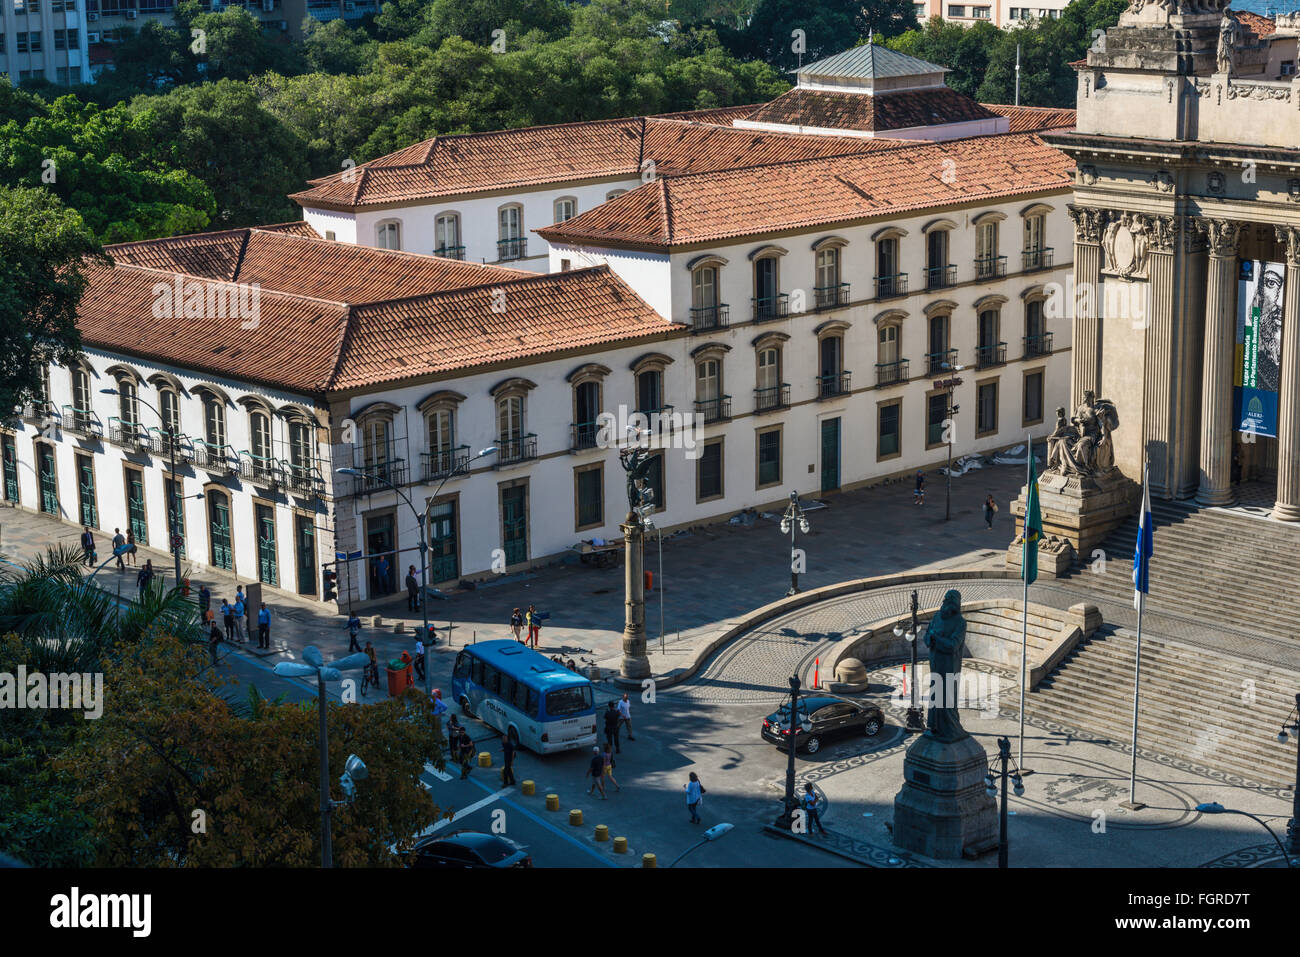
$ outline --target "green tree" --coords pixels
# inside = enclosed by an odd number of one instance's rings
[[[887,44],[890,48],[949,68],[952,72],[947,75],[946,82],[952,88],[968,96],[975,97],[987,69],[991,50],[1007,35],[987,21],[965,26],[933,17],[920,30],[911,30],[889,40]]]
[[[265,72],[298,73],[302,65],[301,53],[278,35],[262,29],[260,21],[241,6],[229,6],[219,13],[199,14],[192,19],[192,28],[202,32],[189,46],[201,62],[204,78],[213,82],[228,79],[243,81]]]
[[[306,70],[313,73],[336,75],[356,75],[368,69],[375,57],[377,44],[364,29],[349,26],[343,19],[322,22],[308,17],[304,22],[304,35],[301,52]]]
[[[811,6],[804,0],[763,0],[754,13],[747,28],[736,33],[722,33],[736,53],[761,59],[782,70],[793,70],[801,60],[806,64],[843,51],[872,33],[884,40],[914,27],[916,23],[911,0],[885,0],[864,4],[859,0],[827,0]],[[807,48],[801,56],[792,49],[794,30],[803,30]]]

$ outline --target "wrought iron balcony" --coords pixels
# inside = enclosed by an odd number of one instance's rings
[[[1025,358],[1052,354],[1052,338],[1053,334],[1049,332],[1038,336],[1027,336],[1023,338]]]
[[[470,449],[468,444],[439,451],[421,453],[423,480],[427,482],[440,481],[455,474],[464,474],[468,471],[470,459]]]
[[[952,349],[925,354],[926,376],[934,376],[949,372],[956,363],[958,350]]]
[[[26,422],[36,425],[43,425],[51,421],[55,414],[55,410],[53,404],[45,400],[35,399],[24,403],[20,417]]]
[[[690,326],[692,332],[699,332],[728,327],[729,323],[729,304],[717,304],[709,306],[694,307],[690,309]]]
[[[1038,249],[1024,250],[1022,254],[1023,271],[1034,271],[1049,268],[1053,265],[1053,247],[1043,247]]]
[[[157,426],[149,428],[147,438],[149,451],[163,458],[170,460],[172,452],[172,435],[167,431]],[[178,462],[189,462],[193,455],[193,446],[188,436],[181,434],[175,436],[175,457]]]
[[[846,282],[841,283],[814,287],[816,309],[823,309],[846,305],[849,301],[850,284]]]
[[[704,400],[696,400],[694,406],[695,413],[703,418],[704,423],[731,419],[731,395],[723,395],[717,398]]]
[[[906,295],[908,291],[908,277],[906,273],[900,273],[889,275],[883,275],[875,277],[875,294],[877,299],[886,299]]]
[[[928,267],[925,271],[927,289],[937,289],[951,286],[956,283],[957,269],[955,264]]]
[[[439,246],[433,250],[433,255],[444,258],[459,260],[464,260],[465,256],[465,247],[461,245],[459,246]]]
[[[783,383],[779,385],[767,388],[755,388],[754,393],[755,411],[761,413],[789,407],[789,391],[790,387],[788,383]]]
[[[498,261],[506,261],[526,258],[527,239],[523,236],[518,238],[498,240]]]
[[[280,461],[272,457],[257,455],[248,450],[241,450],[238,454],[238,475],[242,481],[249,481],[268,488],[278,488],[283,482],[283,467]]]
[[[404,459],[392,458],[366,465],[359,463],[353,467],[361,474],[354,476],[353,497],[385,491],[395,486],[399,487],[407,483],[407,466]]]
[[[64,405],[62,409],[61,422],[62,431],[72,434],[95,438],[103,438],[103,425],[95,411],[77,409],[70,405]]]
[[[303,492],[319,495],[323,493],[325,485],[323,477],[316,467],[305,464],[294,464],[290,462],[283,462],[283,477],[284,483],[292,492]]]
[[[108,439],[109,443],[119,447],[134,450],[147,450],[149,445],[147,432],[141,424],[124,421],[118,417],[111,417],[108,421]]]
[[[537,438],[535,434],[530,433],[514,438],[502,438],[497,442],[498,449],[496,460],[498,466],[512,464],[537,458]]]
[[[846,371],[836,373],[824,374],[817,377],[817,399],[825,399],[849,393],[851,372]]]
[[[571,424],[571,438],[570,447],[571,451],[581,451],[596,448],[598,444],[598,438],[600,434],[600,427],[597,421]]]
[[[900,359],[892,362],[876,363],[877,385],[881,386],[905,383],[909,378],[909,359]]]
[[[1006,342],[999,342],[994,344],[981,345],[976,348],[976,368],[979,369],[1006,364]]]
[[[232,474],[236,472],[238,459],[232,448],[228,445],[216,445],[200,439],[194,439],[193,444],[193,462],[195,466],[215,474]]]
[[[671,431],[672,425],[671,421],[674,410],[674,405],[664,405],[657,408],[638,409],[634,410],[635,414],[645,416],[648,421],[648,427],[653,431]]]
[[[788,316],[789,304],[789,295],[782,293],[771,297],[756,297],[751,299],[754,321],[758,322],[774,320]]]
[[[1002,256],[976,258],[975,263],[976,279],[983,280],[1001,277],[1006,275],[1007,256]]]

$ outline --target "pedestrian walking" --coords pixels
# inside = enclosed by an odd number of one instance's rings
[[[222,639],[222,635],[220,631],[213,620],[209,619],[209,648],[211,664],[215,667],[218,663],[218,646]],[[207,614],[212,615],[211,610]]]
[[[420,585],[419,581],[416,577],[416,569],[414,565],[410,565],[405,581],[408,594],[408,611],[419,611],[419,604],[420,600],[419,591]]]
[[[517,641],[523,642],[522,632],[524,621],[523,615],[517,606],[513,611],[510,620],[510,626]]]
[[[998,510],[998,507],[991,493],[986,496],[983,508],[987,530],[992,530],[994,517]]]
[[[198,591],[198,599],[200,611],[206,614],[211,612],[211,592],[206,584],[201,584]]]
[[[526,619],[528,638],[528,642],[535,651],[538,646],[541,620],[537,611],[534,605],[530,605],[526,615]]]
[[[233,641],[234,637],[234,613],[233,608],[226,599],[222,599],[221,610],[225,632],[225,637],[227,641]]]
[[[155,573],[152,564],[151,560],[147,560],[145,566],[141,567],[137,575],[137,590],[142,594],[148,589],[152,582]]]
[[[133,529],[129,527],[126,536],[126,543],[128,547],[127,555],[129,559],[129,563],[134,566],[137,562],[137,553],[138,549],[134,537]]]
[[[425,666],[425,645],[422,638],[417,637],[415,645],[414,666],[415,672],[421,680],[424,680],[426,675]]]
[[[243,598],[242,588],[238,588],[235,602],[232,608],[234,621],[235,639],[242,644],[248,642],[248,635],[246,625],[246,608]]]
[[[706,792],[696,772],[690,772],[688,782],[685,786],[687,806],[691,816],[690,823],[702,823],[698,812],[702,801],[702,797]]]
[[[456,715],[452,714],[449,718],[446,734],[446,738],[454,755],[459,741],[459,734],[463,729]]]
[[[627,738],[630,742],[635,739],[632,733],[632,728],[630,714],[630,702],[628,693],[625,692],[617,704],[617,708],[620,718],[620,725],[626,725],[627,731]]]
[[[620,723],[620,716],[615,702],[610,701],[604,714],[604,732],[606,744],[612,745],[616,752],[621,753],[618,736]]]
[[[346,626],[349,632],[350,643],[349,644],[349,653],[362,651],[358,641],[359,634],[361,629],[361,622],[359,618],[354,615],[349,618]]]
[[[594,746],[591,760],[586,773],[592,780],[588,793],[592,794],[598,788],[602,799],[607,799],[603,780],[604,776],[604,759],[599,746]]]
[[[621,791],[621,787],[616,780],[613,773],[616,764],[613,753],[610,749],[610,745],[607,742],[602,752],[603,772],[603,776],[613,783],[617,791]]]
[[[821,822],[821,815],[823,803],[810,782],[805,784],[805,793],[802,797],[802,805],[810,822],[816,825],[820,834],[825,836],[826,832]]]
[[[367,641],[364,651],[370,661],[364,668],[361,694],[365,695],[368,687],[372,686],[379,689],[379,678],[377,664],[377,654],[371,642]]]
[[[88,566],[93,566],[95,559],[95,544],[93,534],[89,526],[85,526],[81,538],[81,546],[83,550],[83,557],[84,563]]]
[[[468,778],[472,769],[475,750],[474,744],[467,731],[462,727],[460,733],[460,759],[462,770],[461,779]]]
[[[914,493],[914,504],[924,505],[925,487],[925,477],[923,471],[918,470],[916,474]]]
[[[124,570],[124,552],[122,550],[126,543],[126,539],[122,534],[119,528],[114,529],[115,534],[112,540],[112,544],[116,558],[116,567],[120,570]]]
[[[502,734],[501,739],[503,758],[502,780],[503,786],[515,785],[516,781],[513,771],[513,762],[516,749],[508,734]]]
[[[265,602],[262,602],[258,614],[258,647],[264,649],[270,649],[269,636],[271,618],[271,614]]]

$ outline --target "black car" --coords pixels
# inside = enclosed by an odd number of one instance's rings
[[[423,839],[416,844],[414,868],[440,868],[447,869],[532,867],[532,861],[525,846],[504,837],[472,831],[459,831],[441,835],[434,835]]]
[[[837,735],[877,736],[885,725],[884,713],[875,705],[832,696],[822,695],[799,698],[799,719],[796,723],[795,746],[812,755],[820,750],[824,742]],[[765,718],[761,732],[764,739],[783,747],[788,744],[790,736],[790,706],[788,702],[777,711]]]

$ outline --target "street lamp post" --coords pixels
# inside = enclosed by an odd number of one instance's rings
[[[172,481],[172,503],[169,528],[171,550],[174,556],[174,573],[176,587],[180,588],[181,576],[181,560],[180,553],[183,543],[180,528],[180,481],[176,469],[176,449],[178,437],[165,417],[157,407],[136,394],[135,400],[143,404],[158,415],[168,440]],[[100,393],[121,397],[120,389],[100,389]]]
[[[427,602],[428,576],[427,562],[428,546],[427,530],[432,508],[446,482],[457,470],[453,468],[445,475],[432,496],[427,501],[423,512],[417,509],[411,499],[389,480],[381,475],[370,476],[392,489],[411,509],[417,520],[421,566],[421,586],[420,601],[423,623],[420,639],[425,645],[424,677],[426,694],[432,694],[432,672],[429,655],[429,618]],[[466,470],[474,460],[493,454],[498,450],[494,445],[481,450],[466,462]],[[336,470],[341,474],[362,478],[366,474],[355,468],[346,467]],[[351,597],[349,576],[349,602]]]
[[[783,811],[776,821],[777,826],[789,829],[793,829],[794,813],[798,803],[795,794],[795,767],[796,723],[798,712],[798,701],[800,682],[797,675],[792,675],[789,679],[791,694],[789,726],[787,733],[789,738],[788,745],[788,757]]]
[[[343,671],[363,669],[370,661],[365,653],[353,654],[325,665],[319,649],[314,646],[307,646],[302,653],[303,662],[279,662],[273,672],[280,677],[303,677],[315,675],[317,682],[319,721],[319,783],[320,795],[322,868],[332,868],[332,842],[331,815],[334,804],[329,795],[329,776],[327,706],[325,687],[326,681],[341,681]]]
[[[945,521],[951,520],[951,478],[952,450],[955,427],[952,418],[959,413],[959,406],[953,403],[955,389],[962,384],[962,379],[954,374],[950,377],[936,383],[937,388],[946,390],[947,396],[944,425],[947,435],[947,467],[945,471],[946,487]],[[963,369],[962,365],[950,365],[944,362],[944,367],[949,369],[954,373]]]
[[[780,526],[782,533],[789,533],[791,540],[791,555],[790,559],[791,577],[791,584],[786,596],[793,595],[799,593],[798,576],[798,570],[799,564],[796,557],[795,536],[796,524],[800,532],[808,534],[810,530],[810,525],[799,502],[797,491],[791,491],[789,504],[781,519]]]
[[[689,847],[684,851],[668,865],[669,869],[674,866],[690,853],[705,844],[720,838],[733,829],[734,825],[724,822],[713,826],[703,832],[701,840]]]
[[[907,710],[906,729],[910,732],[920,732],[925,730],[924,714],[917,701],[919,631],[918,616],[918,590],[912,590],[910,601],[911,620],[910,630],[904,631],[904,624],[900,621],[893,629],[894,637],[906,637],[910,645],[911,657],[911,690],[909,706]]]
[[[1266,822],[1257,816],[1248,812],[1227,808],[1216,802],[1198,804],[1195,808],[1198,812],[1209,814],[1234,814],[1250,818],[1260,824],[1270,835],[1277,845],[1288,868],[1295,868],[1295,863],[1289,855],[1287,849],[1278,838],[1276,834]]]
[[[1004,869],[1008,867],[1008,782],[1009,778],[1016,796],[1022,796],[1024,792],[1023,782],[1018,765],[1009,775],[1009,767],[1013,762],[1009,738],[998,738],[1000,770],[1000,803],[999,854],[998,867]],[[991,771],[986,775],[985,782],[986,794],[994,798],[998,795],[998,786]]]
[[[1298,735],[1296,782],[1293,791],[1293,801],[1292,816],[1287,825],[1288,845],[1291,854],[1300,856],[1300,693],[1295,695],[1296,707],[1284,722],[1277,736],[1278,743],[1286,744],[1289,734]]]

